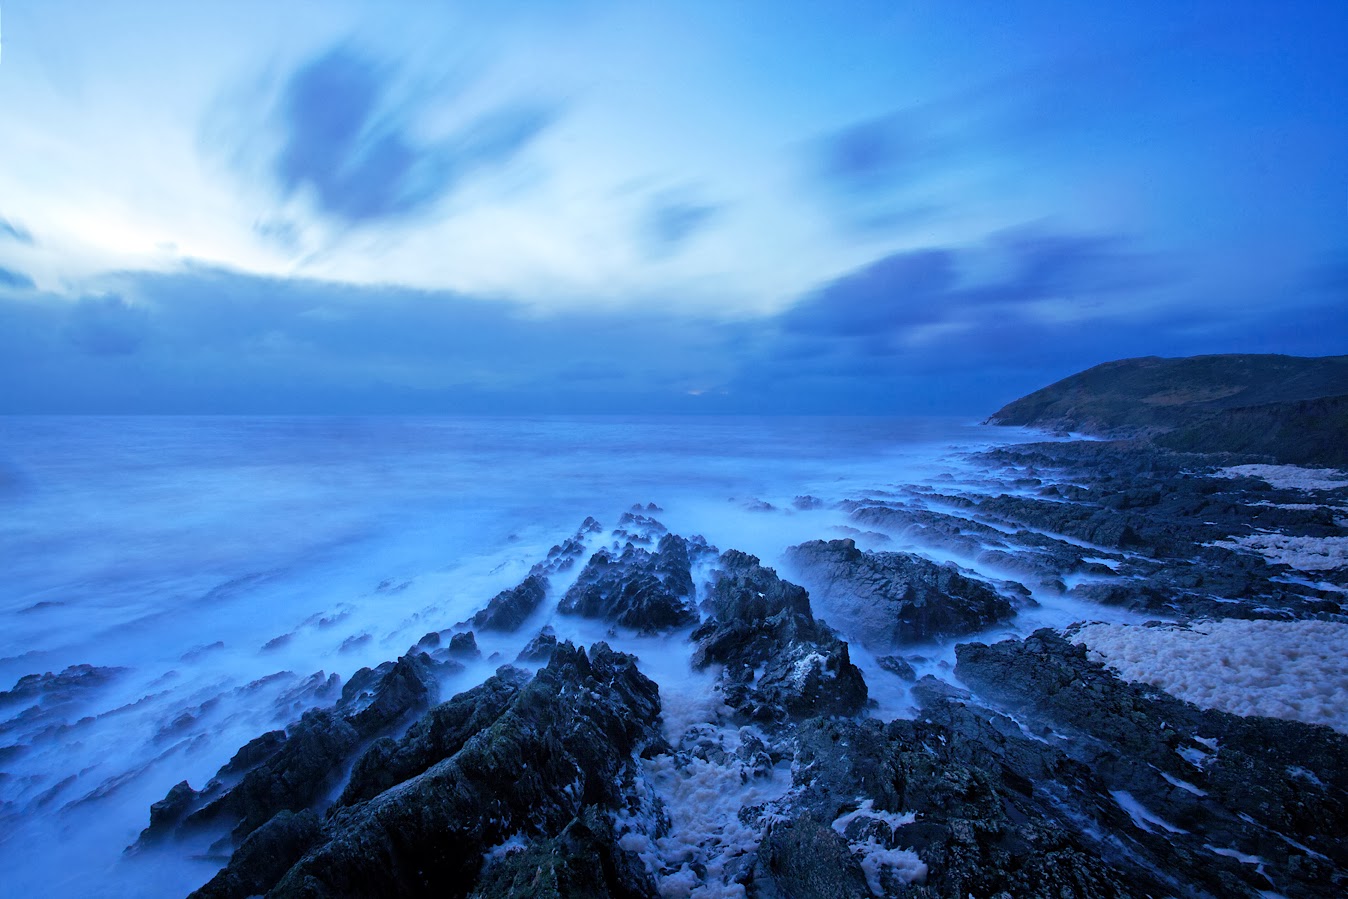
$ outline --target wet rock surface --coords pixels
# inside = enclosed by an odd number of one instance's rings
[[[395,773],[398,783],[367,797],[378,785],[364,781],[327,814],[317,834],[305,830],[298,839],[277,825],[291,846],[311,846],[284,872],[250,863],[255,854],[236,854],[224,876],[254,887],[263,882],[270,896],[451,895],[510,896],[537,887],[541,895],[654,896],[649,874],[615,841],[610,813],[629,799],[638,754],[658,741],[659,699],[657,686],[638,672],[634,660],[600,643],[585,651],[567,644],[558,648],[548,665],[523,687],[508,673],[440,708],[402,739],[370,748],[377,758],[410,760]],[[518,858],[508,842],[514,837],[529,842],[528,857]]]
[[[951,563],[939,564],[910,553],[884,552],[862,552],[852,539],[812,541],[790,548],[788,558],[814,587],[813,597],[829,604],[836,618],[845,615],[850,622],[849,632],[865,635],[866,645],[880,648],[980,631],[1015,614],[1013,603],[987,582],[970,576]],[[1025,597],[1029,593],[1019,584],[1007,588]]]
[[[1003,642],[958,644],[953,671],[903,647],[1005,628],[1055,597],[1179,621],[1205,616],[1342,621],[1347,570],[1326,567],[1311,578],[1229,541],[1273,530],[1315,540],[1343,536],[1348,490],[1297,490],[1221,471],[1234,461],[1099,442],[1030,444],[980,453],[968,481],[853,498],[830,506],[812,496],[764,515],[838,511],[858,526],[852,539],[811,540],[786,550],[789,580],[754,556],[672,533],[642,505],[627,513],[583,566],[575,565],[604,532],[589,524],[467,622],[429,635],[407,656],[354,674],[333,704],[247,743],[200,793],[181,782],[151,809],[144,845],[207,828],[229,831],[230,862],[198,896],[686,896],[699,885],[752,897],[1314,897],[1348,893],[1348,737],[1323,726],[1203,710],[1154,688],[1123,681],[1054,629]],[[580,648],[545,624],[574,620],[687,656],[690,682],[714,684],[693,713],[680,675],[670,682],[671,709],[642,659],[598,642]],[[478,685],[438,703],[437,665],[480,664],[477,639],[518,632],[502,667]],[[910,719],[873,717],[871,675],[911,700]],[[866,647],[867,675],[854,661],[849,639]]]
[[[655,551],[651,552],[629,542],[619,553],[603,548],[592,556],[574,585],[567,591],[558,608],[563,613],[604,620],[644,633],[657,633],[691,625],[698,619],[693,597],[694,591],[691,569],[693,558],[706,548],[704,544],[667,533],[661,535]],[[647,534],[654,521],[643,516],[624,516],[635,519],[628,525],[643,525]]]

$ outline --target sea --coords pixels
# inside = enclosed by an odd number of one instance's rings
[[[679,534],[752,553],[774,566],[796,542],[854,534],[840,500],[897,495],[914,485],[961,490],[1005,489],[971,453],[1043,436],[954,418],[706,417],[7,417],[0,420],[0,690],[11,690],[23,677],[85,665],[112,670],[94,684],[33,703],[0,698],[0,893],[11,896],[181,896],[204,883],[224,862],[228,851],[204,842],[126,853],[149,820],[149,807],[182,779],[198,790],[247,740],[291,722],[314,703],[313,684],[395,658],[426,634],[466,620],[592,516],[608,530],[635,504]],[[443,697],[481,682],[545,624],[578,641],[604,640],[636,654],[668,695],[667,716],[707,684],[687,669],[686,635],[646,639],[556,615],[549,608],[521,634],[478,638],[483,655],[441,686]],[[912,713],[905,686],[857,649],[881,718]],[[1010,627],[1008,633],[1078,617],[1079,610],[1048,605]],[[928,653],[934,666],[950,656],[946,645]]]

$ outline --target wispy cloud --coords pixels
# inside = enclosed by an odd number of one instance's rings
[[[33,280],[23,273],[0,267],[0,288],[5,288],[21,290],[25,290],[32,289],[35,285]]]
[[[287,80],[278,110],[283,140],[274,161],[274,172],[285,194],[311,190],[319,212],[338,222],[353,225],[406,217],[427,210],[479,171],[509,163],[548,127],[557,111],[542,104],[503,105],[487,111],[451,133],[433,138],[421,137],[420,128],[437,98],[425,91],[409,99],[391,96],[398,72],[392,63],[376,61],[346,44],[331,49],[298,68]]]
[[[681,193],[665,192],[653,197],[643,219],[641,234],[649,255],[654,258],[663,258],[677,253],[689,241],[712,225],[721,211],[721,207]]]
[[[0,239],[7,239],[22,244],[32,246],[35,242],[31,233],[19,223],[0,217]]]

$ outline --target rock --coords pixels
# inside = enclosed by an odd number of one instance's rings
[[[469,621],[473,628],[488,631],[514,632],[540,607],[548,589],[548,580],[540,574],[532,573],[517,586],[497,594],[489,603],[487,607],[473,616]]]
[[[526,662],[547,663],[559,643],[551,627],[545,627],[541,632],[529,641],[517,656],[517,661]]]
[[[1098,808],[1112,801],[1127,814],[1110,828],[1122,832],[1138,853],[1179,881],[1221,896],[1271,889],[1288,896],[1340,893],[1348,886],[1348,848],[1332,836],[1348,829],[1348,738],[1325,727],[1286,720],[1239,716],[1198,708],[1153,688],[1121,681],[1101,665],[1087,660],[1085,647],[1069,643],[1052,631],[1042,629],[1023,641],[959,646],[956,674],[984,696],[1004,703],[1033,728],[1068,735],[1061,749],[1099,776]],[[1216,854],[1208,846],[1261,858],[1257,871],[1228,854]],[[1288,776],[1292,770],[1306,772],[1303,780]]]
[[[617,556],[607,550],[600,550],[593,555],[574,585],[569,589],[558,607],[561,613],[605,620],[647,634],[666,632],[697,622],[688,541],[666,532],[660,539],[656,552],[652,553],[630,544]]]
[[[938,564],[912,554],[893,552],[862,552],[851,539],[812,541],[790,548],[788,557],[803,573],[834,619],[843,622],[844,629],[869,647],[880,648],[981,631],[1014,615],[1014,606],[987,583],[964,574],[954,564]]]
[[[375,669],[363,669],[351,678],[334,708],[309,710],[282,735],[278,732],[267,733],[245,745],[199,794],[175,787],[163,802],[167,804],[136,841],[139,848],[171,835],[224,825],[230,827],[236,844],[281,811],[298,812],[316,806],[335,786],[360,747],[428,708],[438,696],[436,665],[426,654],[409,654]]]
[[[450,656],[462,658],[478,658],[481,654],[476,644],[475,635],[470,631],[456,634],[451,638],[447,651]]]
[[[214,876],[208,883],[190,895],[189,899],[242,899],[263,894],[320,839],[320,821],[314,813],[308,810],[297,813],[282,810],[245,839],[233,854],[228,865]]]
[[[482,684],[431,709],[398,740],[386,737],[376,741],[358,760],[337,805],[347,806],[370,799],[389,788],[414,777],[438,762],[458,752],[469,739],[498,719],[528,679],[527,672],[506,666]]]
[[[870,895],[862,868],[850,851],[847,840],[826,825],[803,818],[772,826],[761,845],[755,875],[756,895],[765,899],[838,899],[842,897],[864,897]]]
[[[877,664],[883,669],[890,672],[907,681],[916,681],[917,677],[916,672],[910,663],[901,657],[892,655],[877,657]]]
[[[527,845],[558,841],[530,858],[548,859],[546,878],[586,875],[562,859],[585,853],[592,858],[616,860],[614,877],[633,879],[624,895],[654,895],[653,883],[640,884],[645,869],[618,844],[603,823],[624,802],[637,800],[627,793],[635,779],[635,758],[645,746],[658,739],[659,698],[656,686],[637,671],[634,660],[599,643],[587,653],[564,643],[547,666],[513,698],[505,712],[455,753],[414,778],[367,801],[340,809],[324,823],[321,842],[292,867],[268,894],[276,899],[357,895],[468,894],[478,885],[487,853],[517,834]],[[509,895],[522,884],[507,854],[506,863],[482,880],[490,895]],[[601,863],[591,875],[609,883],[610,875]]]
[[[656,899],[658,895],[651,877],[634,853],[623,850],[615,836],[611,817],[600,813],[596,807],[590,805],[556,837],[538,840],[518,850],[491,854],[470,899],[568,899],[575,896],[591,899]]]
[[[716,573],[707,605],[712,617],[690,635],[696,643],[692,664],[700,668],[716,662],[727,666],[722,678],[725,701],[742,719],[767,723],[814,715],[854,715],[865,707],[868,696],[863,674],[851,663],[847,645],[812,617],[807,591],[780,578],[774,570],[762,566],[757,558],[734,550],[721,555],[721,567]],[[764,671],[755,682],[749,675],[758,667]]]

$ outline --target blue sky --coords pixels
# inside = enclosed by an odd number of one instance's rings
[[[0,412],[695,412],[981,413],[1077,369],[1122,356],[1227,352],[1348,353],[1348,3],[643,2],[535,0],[495,3],[5,1],[0,18]]]

